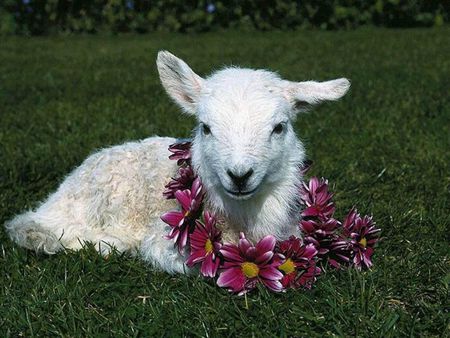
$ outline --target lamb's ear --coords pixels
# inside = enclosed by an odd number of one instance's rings
[[[344,78],[343,78],[322,82],[311,81],[299,82],[288,82],[285,88],[285,94],[293,106],[293,110],[296,112],[307,111],[314,105],[324,101],[332,101],[337,100],[346,94],[350,86],[350,80]]]
[[[161,81],[166,91],[173,100],[186,112],[190,114],[196,114],[196,106],[198,99],[204,80],[194,72],[192,70],[185,62],[167,51],[159,51],[157,58],[157,67]]]

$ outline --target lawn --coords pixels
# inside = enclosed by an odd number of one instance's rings
[[[245,298],[234,296],[199,277],[172,276],[155,271],[137,258],[116,254],[104,260],[92,248],[50,256],[38,255],[14,245],[0,227],[0,336],[196,336],[436,336],[449,336],[450,240],[449,236],[450,62],[450,28],[439,29],[393,30],[367,29],[345,32],[312,31],[251,33],[233,32],[186,35],[153,34],[144,36],[80,36],[41,38],[9,37],[0,39],[0,224],[23,210],[37,206],[87,155],[100,148],[153,135],[189,136],[195,120],[182,115],[164,93],[157,76],[155,59],[158,49],[167,49],[186,60],[199,74],[207,74],[223,65],[238,65],[271,69],[292,80],[324,80],[344,76],[352,80],[352,90],[341,102],[324,105],[298,118],[295,128],[314,164],[311,174],[330,179],[340,218],[355,203],[361,213],[372,214],[383,231],[371,271],[329,271],[320,277],[313,290],[272,294],[260,289]]]

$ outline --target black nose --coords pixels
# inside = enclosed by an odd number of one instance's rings
[[[234,174],[231,170],[227,170],[227,173],[230,177],[234,183],[238,188],[240,191],[245,186],[248,180],[253,173],[253,169],[250,169],[248,172],[243,175],[238,175]]]

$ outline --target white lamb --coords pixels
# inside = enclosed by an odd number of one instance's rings
[[[207,192],[207,208],[217,214],[226,239],[232,239],[243,230],[249,239],[256,241],[269,233],[284,240],[292,234],[299,235],[297,226],[299,213],[298,188],[301,182],[299,168],[304,160],[304,150],[291,125],[298,112],[322,101],[339,99],[346,93],[350,85],[348,80],[343,78],[324,82],[289,82],[270,71],[235,68],[225,68],[205,79],[194,73],[186,63],[164,50],[158,53],[157,64],[162,84],[172,99],[188,114],[195,115],[199,125],[194,131],[192,154],[193,167],[202,180]],[[168,146],[177,140],[167,137],[151,137],[142,141],[129,143],[102,150],[90,156],[66,178],[59,188],[35,211],[27,212],[6,223],[6,228],[11,238],[21,246],[51,254],[64,248],[79,249],[86,242],[93,242],[101,253],[106,253],[113,246],[120,251],[140,251],[144,259],[167,272],[185,272],[184,258],[180,256],[173,243],[163,237],[168,231],[168,226],[160,220],[161,214],[176,207],[175,201],[162,198],[163,187],[177,171],[176,161],[169,160]]]

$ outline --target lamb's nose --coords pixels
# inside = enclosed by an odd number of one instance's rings
[[[234,174],[231,170],[227,170],[227,173],[230,177],[234,183],[238,188],[240,191],[245,186],[248,180],[254,172],[253,169],[250,169],[243,175]]]

